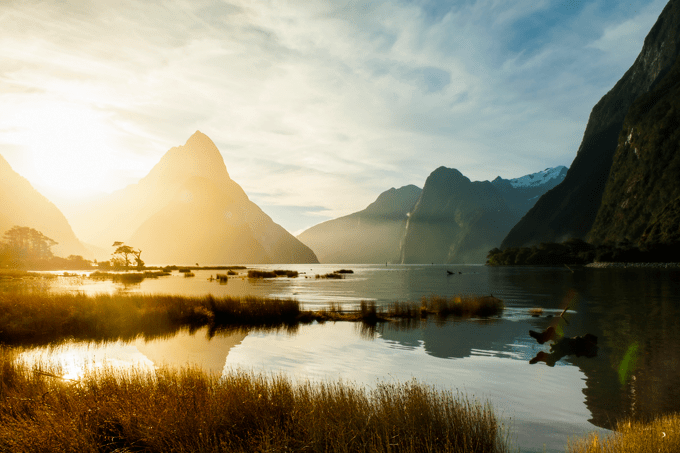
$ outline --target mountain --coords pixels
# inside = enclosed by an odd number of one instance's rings
[[[630,108],[623,124],[609,177],[605,187],[601,205],[588,239],[595,243],[627,241],[639,244],[664,244],[680,242],[680,155],[678,151],[680,143],[680,56],[670,70],[650,92],[639,97]]]
[[[58,256],[81,255],[88,259],[89,253],[76,237],[66,218],[58,208],[36,190],[32,186],[27,180],[14,171],[6,160],[0,155],[0,205],[3,209],[0,213],[0,237],[8,230],[15,226],[26,226],[41,232],[58,243],[52,249],[53,253]]]
[[[456,170],[440,166],[427,179],[419,199],[409,217],[401,249],[401,263],[484,263],[489,250],[498,246],[507,233],[543,193],[563,181],[567,169],[561,166],[509,180],[498,177],[493,181],[473,182]]]
[[[457,170],[439,166],[427,179],[421,194],[407,222],[405,235],[401,251],[401,263],[483,263],[489,250],[497,246],[507,232],[518,219],[508,206],[504,198],[490,181],[472,182]]]
[[[86,204],[73,214],[73,221],[87,242],[110,249],[113,241],[121,241],[143,251],[142,258],[148,263],[255,264],[266,263],[318,263],[313,252],[276,223],[251,201],[241,187],[231,179],[221,154],[211,139],[197,130],[184,145],[170,149],[145,177],[138,182],[93,203]]]
[[[634,63],[618,82],[592,109],[579,150],[563,182],[542,196],[535,205],[509,233],[502,243],[501,248],[530,245],[542,242],[559,242],[571,237],[584,238],[593,226],[601,204],[626,114],[635,100],[658,84],[668,72],[678,56],[680,39],[680,0],[671,0],[666,6],[646,38],[642,50]]]
[[[394,263],[400,261],[400,244],[404,234],[408,214],[413,208],[422,190],[412,184],[398,189],[392,188],[382,194],[364,210],[342,217],[324,222],[306,230],[296,237],[312,249],[322,263]]]

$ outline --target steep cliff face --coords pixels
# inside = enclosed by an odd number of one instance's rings
[[[439,167],[427,179],[420,197],[407,222],[406,232],[401,250],[401,263],[483,263],[489,250],[497,246],[510,228],[519,219],[509,208],[500,192],[489,182],[472,182],[457,170],[444,167]]]
[[[24,226],[32,228],[41,232],[59,243],[51,249],[55,255],[66,257],[70,255],[80,255],[90,259],[89,253],[76,237],[67,220],[60,210],[46,198],[33,188],[29,182],[14,171],[6,160],[0,155],[0,218],[0,240],[4,232],[15,226]]]
[[[678,151],[680,144],[680,58],[677,58],[671,69],[651,91],[639,97],[630,108],[624,122],[599,211],[588,238],[594,243],[628,241],[635,243],[667,243],[680,236],[678,229],[678,200],[680,196],[680,155]]]
[[[413,208],[422,190],[412,184],[398,189],[392,188],[382,194],[364,210],[319,224],[301,233],[297,238],[311,248],[322,263],[337,263],[341,264],[362,263],[394,263],[400,261],[400,244],[403,238],[408,214]]]
[[[313,252],[278,225],[249,199],[241,187],[230,178],[219,150],[206,135],[196,132],[184,145],[170,149],[147,176],[130,186],[84,208],[78,217],[81,228],[87,229],[88,238],[94,243],[106,247],[117,241],[123,241],[143,251],[142,258],[148,263],[254,264],[263,263],[318,263]]]
[[[572,237],[585,238],[593,225],[600,206],[625,116],[634,100],[651,89],[669,70],[678,55],[680,39],[680,0],[670,0],[646,38],[641,52],[632,66],[612,89],[593,107],[579,150],[563,182],[545,194],[511,231],[503,241],[501,247],[524,246],[544,242],[557,242]]]

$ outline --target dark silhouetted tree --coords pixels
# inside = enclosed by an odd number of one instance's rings
[[[135,262],[138,269],[144,268],[144,263],[141,259],[142,250],[135,250],[133,247],[126,245],[122,242],[116,241],[112,246],[116,248],[113,254],[113,258],[112,260],[114,264],[124,265],[124,267],[128,270],[131,263],[131,257],[134,257]]]

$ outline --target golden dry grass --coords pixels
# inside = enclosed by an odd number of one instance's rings
[[[68,338],[95,340],[129,339],[141,335],[153,336],[171,333],[182,327],[196,328],[206,326],[236,324],[245,326],[254,325],[281,325],[295,323],[300,312],[299,302],[293,300],[251,297],[235,298],[194,297],[163,295],[125,294],[98,294],[93,296],[81,294],[37,292],[7,292],[0,295],[0,343],[11,344],[42,344]]]
[[[504,308],[503,301],[493,296],[459,295],[448,297],[433,295],[429,297],[423,297],[420,303],[408,302],[396,302],[390,305],[385,315],[392,318],[406,319],[411,318],[424,318],[431,315],[442,317],[454,316],[459,317],[487,317],[500,315]]]
[[[502,452],[508,449],[491,408],[454,393],[441,391],[413,382],[401,384],[380,384],[372,391],[342,382],[294,382],[283,376],[235,372],[222,376],[208,375],[195,369],[144,371],[137,369],[125,372],[108,369],[87,372],[79,382],[65,381],[55,377],[61,370],[44,368],[39,372],[17,361],[15,351],[3,347],[0,351],[0,450],[16,452],[74,452],[127,451],[161,452],[178,451],[233,452],[294,451],[331,452]]]
[[[537,317],[542,315],[544,311],[543,308],[537,307],[533,307],[535,308],[530,308],[528,311],[529,314],[534,317]]]
[[[395,303],[382,310],[373,302],[362,302],[359,311],[345,311],[337,304],[331,304],[327,309],[319,311],[303,311],[298,300],[249,296],[241,297],[214,297],[210,295],[201,297],[134,294],[98,294],[93,296],[76,293],[52,293],[44,291],[0,293],[0,344],[43,344],[69,338],[92,340],[130,339],[139,335],[152,336],[169,334],[183,327],[196,328],[207,326],[214,328],[233,326],[256,327],[282,327],[317,321],[352,321],[373,324],[394,319],[419,318],[435,315],[442,319],[448,316],[492,316],[500,313],[503,306],[499,299],[488,297],[459,296],[448,298],[433,296],[418,303]]]
[[[617,424],[616,433],[606,437],[601,437],[596,434],[592,434],[587,437],[570,441],[567,449],[567,453],[675,453],[680,452],[680,414],[673,414],[660,417],[649,422],[633,421],[624,421]]]

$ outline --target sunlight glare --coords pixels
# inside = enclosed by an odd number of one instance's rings
[[[62,196],[83,196],[94,191],[105,190],[111,176],[109,172],[116,156],[114,133],[104,114],[89,107],[71,103],[50,101],[19,111],[15,117],[21,130],[20,144],[27,148],[30,161],[31,173],[26,175],[28,180],[40,186],[45,187]]]

